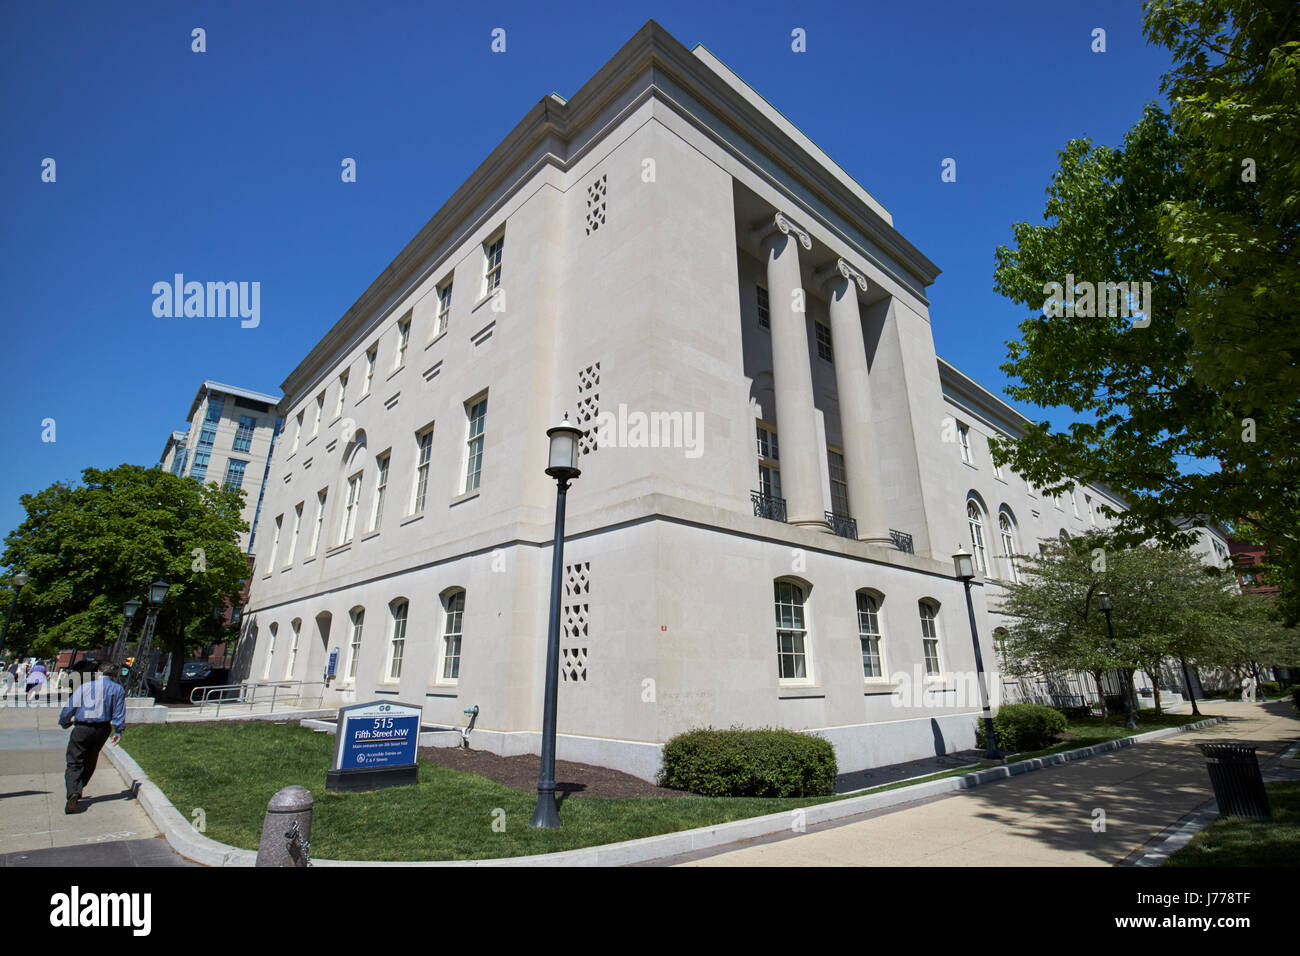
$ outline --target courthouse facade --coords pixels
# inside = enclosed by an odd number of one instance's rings
[[[1097,487],[1050,499],[990,462],[987,436],[1016,433],[1026,420],[936,354],[925,293],[939,270],[895,229],[889,211],[702,46],[689,51],[651,21],[568,101],[553,94],[539,102],[288,376],[279,410],[286,423],[270,467],[245,626],[253,680],[319,680],[337,650],[327,704],[385,698],[423,705],[427,723],[462,727],[466,708],[479,707],[472,745],[504,753],[538,752],[556,483],[545,475],[548,429],[566,413],[585,430],[580,476],[569,490],[562,618],[558,756],[653,776],[663,740],[694,726],[774,725],[819,731],[834,743],[844,771],[971,747],[978,701],[964,591],[950,557],[960,544],[975,549],[982,571],[972,590],[985,663],[994,663],[990,583],[1018,574],[1012,554],[1034,550],[1038,538],[1082,534],[1123,504]]]

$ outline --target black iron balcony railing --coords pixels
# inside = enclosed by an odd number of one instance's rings
[[[854,540],[858,539],[856,520],[849,516],[827,511],[824,515],[832,531],[836,535]]]
[[[751,490],[751,498],[755,516],[783,522],[787,521],[786,514],[786,501],[782,498]]]
[[[891,529],[890,528],[889,534],[898,550],[907,553],[914,553],[913,539],[911,534]]]

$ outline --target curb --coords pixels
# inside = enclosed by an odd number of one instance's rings
[[[1212,717],[1192,724],[1162,729],[1070,751],[886,791],[706,827],[573,850],[519,857],[455,861],[345,861],[312,859],[313,867],[377,866],[415,867],[422,866],[454,867],[619,866],[642,863],[788,831],[796,820],[803,827],[840,820],[868,812],[984,785],[1026,773],[1205,728],[1224,721],[1224,717]],[[204,837],[196,831],[120,745],[104,752],[128,781],[139,786],[141,804],[172,847],[184,857],[208,866],[253,866],[257,851],[239,849]]]

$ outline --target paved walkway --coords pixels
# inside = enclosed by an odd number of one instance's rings
[[[128,784],[102,753],[76,814],[65,814],[64,768],[68,732],[58,727],[59,706],[14,707],[12,697],[0,711],[0,866],[138,866],[187,865],[168,846],[129,789]]]
[[[1199,707],[1206,716],[1226,716],[1226,723],[1061,766],[1049,768],[980,787],[808,829],[806,833],[765,838],[658,862],[669,865],[729,866],[1113,866],[1140,855],[1138,851],[1213,798],[1204,759],[1195,744],[1213,741],[1235,741],[1254,744],[1265,770],[1275,757],[1300,738],[1300,720],[1287,700],[1264,705],[1206,700]]]

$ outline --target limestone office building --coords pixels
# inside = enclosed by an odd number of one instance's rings
[[[286,422],[270,470],[245,625],[253,680],[320,680],[332,649],[340,653],[327,704],[386,698],[422,704],[428,723],[463,727],[465,708],[480,707],[472,745],[507,754],[539,750],[556,482],[546,475],[547,430],[566,413],[586,431],[580,476],[569,490],[562,614],[558,756],[653,776],[662,742],[689,727],[774,725],[819,731],[834,743],[845,771],[971,746],[978,702],[958,691],[975,664],[963,590],[950,557],[963,542],[982,563],[974,600],[985,662],[994,663],[988,583],[1018,574],[1010,555],[1035,548],[1038,538],[1084,532],[1120,502],[1096,487],[1051,500],[990,463],[987,435],[1013,434],[1026,420],[936,355],[925,292],[940,271],[894,227],[889,211],[703,46],[690,51],[650,21],[568,101],[553,93],[540,100],[288,376],[279,410]]]

